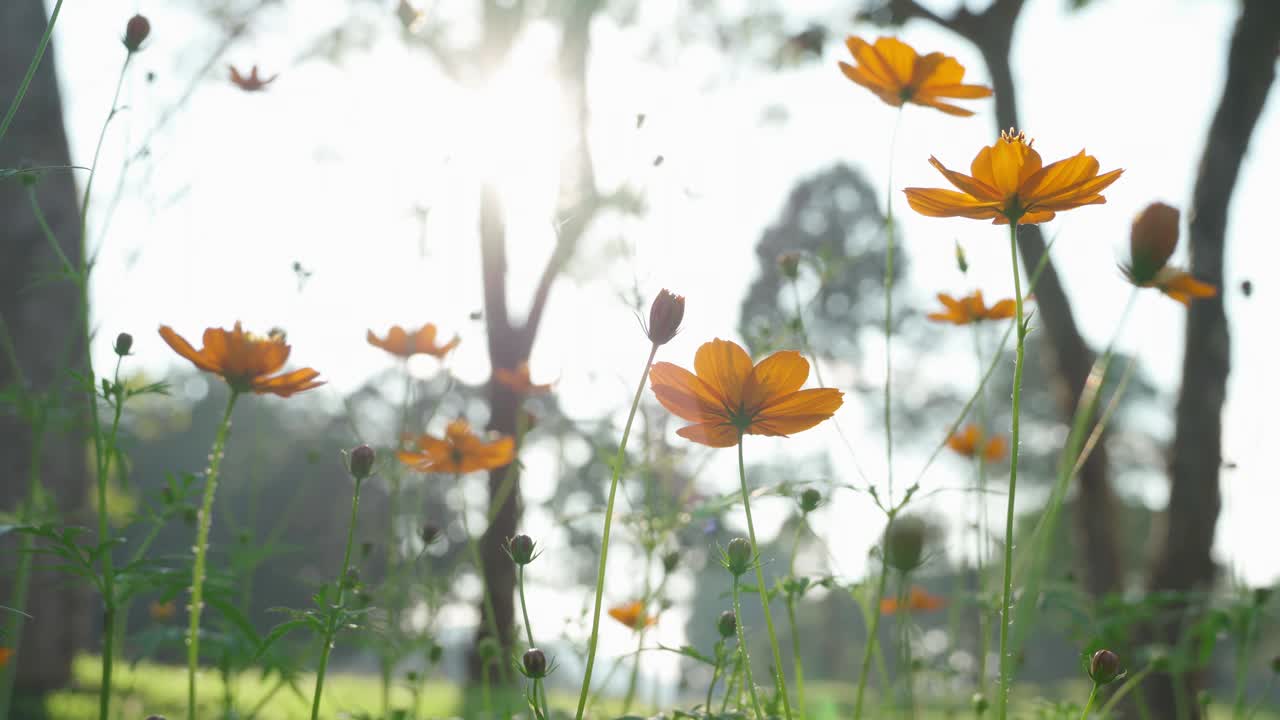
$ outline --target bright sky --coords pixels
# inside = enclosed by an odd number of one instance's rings
[[[488,375],[482,324],[467,320],[481,305],[475,191],[481,177],[497,175],[514,217],[509,245],[513,304],[523,304],[555,239],[550,224],[561,116],[549,72],[557,36],[537,27],[515,48],[509,70],[485,93],[451,89],[426,55],[401,43],[390,5],[367,43],[332,63],[319,56],[296,62],[319,34],[345,18],[345,0],[310,0],[304,12],[277,8],[261,15],[152,144],[153,157],[130,170],[126,196],[113,216],[95,286],[95,315],[103,339],[131,330],[140,366],[158,372],[180,364],[151,330],[164,322],[191,336],[210,325],[287,328],[297,361],[322,370],[332,403],[388,362],[363,340],[365,329],[433,321],[465,338],[451,364],[463,379],[478,383]],[[604,271],[576,271],[556,285],[532,359],[535,378],[555,378],[565,411],[580,418],[622,410],[647,347],[619,293],[637,283],[649,294],[664,286],[689,296],[685,330],[660,356],[687,365],[697,345],[715,336],[733,337],[741,297],[755,270],[753,246],[796,180],[844,159],[883,184],[894,110],[843,78],[834,65],[846,50],[832,41],[822,62],[789,71],[727,70],[717,52],[667,41],[659,62],[644,57],[655,27],[670,27],[679,0],[643,2],[639,29],[602,18],[593,29],[592,132],[600,177],[606,188],[625,177],[645,190],[652,211],[642,219],[598,223],[582,256],[596,259],[620,238],[635,256]],[[1030,0],[1019,27],[1013,55],[1024,129],[1048,162],[1086,148],[1105,168],[1124,167],[1127,173],[1106,192],[1108,204],[1065,213],[1046,227],[1080,324],[1096,347],[1106,343],[1129,291],[1116,270],[1134,213],[1157,198],[1185,208],[1222,78],[1235,4],[1213,0],[1097,0],[1089,11],[1067,14],[1065,0]],[[1260,159],[1280,156],[1280,104],[1272,98],[1254,136],[1232,207],[1226,292],[1234,346],[1224,451],[1239,469],[1222,475],[1226,500],[1218,550],[1249,583],[1271,583],[1280,575],[1280,558],[1256,539],[1273,528],[1276,493],[1264,440],[1275,437],[1269,327],[1280,312],[1274,269],[1280,260],[1271,213],[1280,170]],[[213,40],[185,1],[68,5],[59,24],[57,47],[75,163],[89,164],[122,54],[117,37],[134,8],[151,16],[154,33],[125,86],[125,111],[109,133],[90,227],[101,227],[125,149],[133,150],[206,59]],[[983,289],[988,297],[1012,294],[1004,230],[977,222],[917,217],[895,199],[913,268],[914,310],[931,304],[932,292]],[[991,101],[974,101],[975,118],[957,119],[919,107],[908,108],[898,137],[895,187],[945,185],[926,161],[931,154],[960,169],[995,135]],[[1145,367],[1172,402],[1181,364],[1183,310],[1163,297],[1144,293],[1132,312],[1120,347],[1141,351]],[[820,531],[842,551],[839,572],[856,576],[883,521],[865,499],[845,495],[818,520]],[[976,82],[986,80],[980,59],[965,42],[923,23],[913,23],[900,36],[921,50],[956,55]],[[847,404],[839,416],[869,474],[883,474],[882,438],[859,409]],[[759,458],[839,445],[829,426],[790,441],[753,438],[746,452]],[[833,22],[834,33],[878,34],[872,26],[839,26],[849,3],[810,1],[795,9],[797,30],[810,17]],[[282,74],[266,93],[244,94],[225,81],[225,62]],[[545,587],[534,593],[535,612],[555,627],[585,600]],[[611,602],[632,591],[628,556],[620,554],[611,574]],[[726,490],[736,481],[733,458],[722,452],[705,476]],[[952,485],[966,468],[949,460],[939,462],[925,487]],[[965,245],[973,268],[967,280],[954,269],[952,241]],[[683,617],[662,622],[659,640],[679,644]],[[769,104],[785,107],[789,121],[777,126],[759,122]],[[922,458],[904,453],[896,473],[913,478]],[[627,637],[608,629],[604,651],[626,649]],[[295,260],[314,273],[300,293],[292,268]],[[832,456],[844,480],[854,478],[846,454]],[[550,492],[533,480],[527,489],[534,501]],[[547,517],[534,510],[527,521],[534,534]],[[424,235],[414,207],[430,207]],[[1248,277],[1254,296],[1245,300],[1237,286]],[[764,525],[781,519],[765,507]],[[1163,489],[1145,493],[1160,506]]]

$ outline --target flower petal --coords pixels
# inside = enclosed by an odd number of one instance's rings
[[[325,381],[314,381],[320,375],[316,370],[309,368],[303,368],[298,370],[268,378],[254,377],[251,382],[251,387],[255,393],[261,394],[272,393],[284,398],[325,384]]]
[[[931,156],[929,162],[955,186],[975,199],[994,202],[1003,200],[1003,196],[993,187],[977,179],[949,169],[934,157]]]
[[[199,370],[220,374],[220,367],[203,353],[194,349],[191,344],[166,324],[159,327],[159,333],[164,341],[177,353],[194,364]]]
[[[915,50],[905,43],[893,37],[879,37],[875,42],[873,51],[883,62],[895,83],[900,88],[905,86],[911,82],[918,56]]]
[[[830,388],[815,388],[795,392],[776,399],[758,411],[747,431],[752,434],[771,435],[787,435],[808,429],[831,417],[843,402],[843,392]]]
[[[689,440],[705,445],[718,448],[731,447],[737,445],[739,441],[738,430],[724,419],[719,421],[702,423],[686,426],[677,430],[677,434]]]
[[[753,368],[745,385],[742,407],[749,413],[768,404],[775,399],[799,390],[808,378],[810,367],[808,362],[799,352],[787,350],[774,353],[760,362]]]
[[[696,423],[706,422],[713,417],[724,417],[725,408],[716,395],[701,379],[684,369],[671,363],[660,362],[654,364],[650,370],[651,387],[656,397],[664,407],[677,416],[689,422]]]
[[[752,369],[752,363],[750,357],[743,348],[735,343],[717,338],[704,344],[696,351],[694,364],[697,375],[715,395],[721,405],[727,409],[738,409],[742,406],[743,387]]]
[[[934,217],[965,217],[975,219],[989,219],[1003,217],[998,203],[980,201],[967,194],[944,189],[924,188],[905,188],[904,192],[907,196],[909,205],[916,211],[924,215]]]

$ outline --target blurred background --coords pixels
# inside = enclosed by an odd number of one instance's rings
[[[1273,319],[1280,313],[1273,197],[1280,175],[1280,113],[1269,93],[1278,46],[1252,25],[1279,22],[1269,0],[726,1],[132,0],[63,7],[51,47],[0,151],[0,167],[80,166],[41,174],[37,197],[67,252],[80,253],[78,202],[102,134],[82,250],[93,259],[91,356],[100,375],[116,364],[109,339],[129,331],[137,340],[121,371],[133,383],[167,381],[170,394],[140,399],[123,418],[128,471],[113,484],[121,529],[202,471],[227,390],[168,350],[154,330],[163,323],[194,340],[205,326],[287,330],[294,365],[318,368],[328,385],[298,398],[251,397],[237,408],[213,534],[214,559],[250,584],[228,589],[227,600],[259,634],[282,620],[271,608],[301,606],[340,565],[350,487],[339,451],[360,442],[393,446],[407,395],[411,430],[439,435],[450,418],[513,432],[521,404],[490,380],[491,370],[528,360],[534,380],[555,386],[522,406],[536,418],[521,447],[519,489],[483,542],[505,636],[515,627],[500,542],[519,531],[535,537],[544,555],[527,570],[530,622],[562,666],[552,679],[574,689],[580,677],[611,457],[648,344],[636,320],[663,286],[688,297],[683,331],[658,357],[688,367],[699,344],[718,336],[763,352],[801,345],[799,315],[826,384],[847,392],[837,419],[792,439],[752,437],[746,448],[768,573],[780,578],[797,541],[797,572],[828,582],[805,593],[799,628],[812,682],[851,683],[867,633],[857,604],[886,520],[865,489],[888,493],[883,437],[885,215],[891,203],[901,248],[893,280],[895,492],[919,479],[914,507],[936,531],[918,583],[951,600],[946,610],[921,616],[923,656],[942,695],[973,675],[971,566],[995,547],[977,519],[1003,516],[1002,463],[986,496],[972,493],[972,462],[951,452],[929,461],[981,376],[979,360],[1003,352],[987,392],[992,428],[1008,428],[1012,354],[1000,323],[974,331],[927,322],[937,293],[1012,296],[1005,231],[972,221],[924,218],[907,209],[900,188],[944,185],[928,157],[960,169],[1003,128],[1016,124],[1049,162],[1086,149],[1105,169],[1126,168],[1106,199],[1022,235],[1024,256],[1052,258],[1035,289],[1026,389],[1022,523],[1030,528],[1049,493],[1073,408],[1095,356],[1110,344],[1137,368],[1101,444],[1072,485],[1051,562],[1053,583],[1020,677],[1046,685],[1077,676],[1081,648],[1129,608],[1128,632],[1176,638],[1193,620],[1171,628],[1134,610],[1162,591],[1194,592],[1196,617],[1276,583]],[[714,549],[742,531],[733,453],[688,444],[646,391],[606,584],[606,606],[644,597],[663,610],[644,647],[710,649],[728,586]],[[466,563],[459,515],[465,502],[479,528],[491,481],[407,475],[396,494],[382,475],[366,492],[359,527],[364,581],[375,587],[393,563],[412,566],[396,654],[373,642],[338,643],[337,671],[426,671],[430,646],[444,648],[440,678],[467,677],[483,580]],[[0,310],[25,373],[0,368],[0,384],[66,382],[54,362],[77,318],[73,290],[46,277],[54,265],[20,183],[0,178]],[[846,35],[896,35],[920,51],[953,54],[997,98],[967,102],[976,115],[960,119],[914,105],[899,112],[840,75]],[[20,687],[35,694],[67,687],[77,652],[97,652],[95,600],[42,575],[31,621],[16,671]],[[1156,199],[1183,209],[1183,242],[1174,262],[1219,285],[1219,296],[1189,310],[1152,291],[1133,301],[1120,272],[1133,216]],[[0,9],[0,99],[14,95],[51,10],[38,0],[7,0]],[[43,471],[59,505],[74,517],[89,510],[82,428],[69,420],[47,444]],[[646,703],[681,703],[706,685],[706,668],[675,651],[645,651],[637,691]],[[432,322],[462,343],[445,361],[419,356],[405,364],[365,342],[365,332]],[[181,596],[161,592],[132,608],[130,656],[178,659],[182,618],[160,619],[147,606]],[[13,509],[24,487],[30,434],[12,412],[0,419],[0,502]],[[605,618],[597,675],[608,693],[625,693],[637,636]],[[153,540],[163,554],[182,555],[194,530],[177,513]],[[1197,682],[1211,689],[1228,681],[1231,638],[1220,639]],[[1264,692],[1275,633],[1250,649],[1250,696]],[[124,22],[140,11],[153,32],[122,72]],[[825,500],[799,533],[795,494],[817,487]],[[780,273],[776,257],[793,251],[802,259],[795,284]],[[270,81],[256,89],[231,82],[231,68]],[[125,555],[143,536],[126,532]],[[443,539],[423,545],[427,525]]]

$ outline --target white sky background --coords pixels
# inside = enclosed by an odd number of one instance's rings
[[[208,326],[287,327],[296,362],[322,370],[332,403],[390,361],[364,342],[365,329],[432,321],[464,338],[450,365],[468,382],[488,376],[482,324],[467,319],[481,304],[475,187],[485,173],[499,173],[514,218],[509,243],[512,305],[522,308],[554,240],[550,225],[559,113],[550,76],[556,37],[544,27],[530,32],[513,53],[510,73],[481,96],[451,89],[425,53],[401,42],[391,4],[369,48],[352,50],[336,64],[319,57],[294,64],[307,43],[345,16],[347,0],[309,0],[266,12],[224,60],[282,75],[264,94],[244,94],[225,81],[225,62],[219,64],[153,145],[153,159],[131,169],[129,190],[112,219],[94,289],[101,353],[118,330],[133,331],[138,365],[155,372],[182,365],[152,331],[163,322],[192,337]],[[557,394],[571,417],[623,411],[647,346],[620,294],[637,282],[647,295],[664,286],[689,296],[684,330],[659,356],[687,366],[698,344],[717,336],[734,338],[739,303],[755,271],[754,245],[796,181],[845,159],[883,186],[895,111],[839,74],[843,34],[878,35],[874,27],[835,24],[825,59],[796,70],[725,69],[723,57],[707,48],[676,48],[660,63],[643,56],[654,26],[669,27],[679,0],[645,0],[640,29],[603,20],[594,25],[590,80],[595,161],[605,190],[624,177],[645,188],[652,211],[639,220],[601,222],[587,240],[582,257],[595,259],[620,236],[635,254],[604,272],[570,272],[554,289],[532,359],[535,379],[559,378]],[[1048,163],[1086,148],[1106,168],[1127,171],[1106,193],[1108,204],[1064,213],[1043,229],[1059,237],[1053,253],[1084,333],[1096,347],[1106,343],[1129,291],[1117,272],[1132,215],[1153,199],[1187,207],[1205,133],[1218,100],[1236,4],[1219,0],[1097,0],[1089,11],[1068,14],[1065,0],[1030,0],[1016,33],[1014,65],[1024,128]],[[1224,452],[1239,468],[1223,475],[1225,502],[1217,549],[1250,584],[1271,583],[1280,575],[1280,557],[1268,551],[1277,494],[1265,440],[1274,438],[1271,328],[1280,309],[1274,269],[1280,259],[1272,219],[1280,171],[1262,159],[1280,157],[1280,104],[1271,99],[1250,144],[1230,216],[1226,294],[1234,344]],[[109,133],[90,228],[99,227],[121,164],[207,56],[212,40],[186,1],[67,4],[58,25],[57,48],[74,163],[88,165],[114,86],[125,19],[137,9],[152,18],[153,35],[125,84],[125,111]],[[972,221],[923,218],[910,212],[900,194],[894,200],[911,263],[915,313],[933,304],[932,292],[983,289],[989,298],[1012,294],[1005,230]],[[931,154],[960,170],[994,137],[993,103],[966,101],[979,114],[964,120],[908,106],[898,138],[895,187],[947,185],[926,161]],[[1144,367],[1169,396],[1168,435],[1181,360],[1183,310],[1173,301],[1145,292],[1134,308],[1119,347],[1142,352]],[[841,559],[840,573],[858,575],[883,520],[866,499],[845,494],[816,521]],[[838,470],[854,479],[830,424],[792,440],[751,438],[749,459],[829,447]],[[900,33],[921,52],[940,50],[958,57],[976,83],[986,79],[979,56],[963,41],[920,21]],[[882,436],[852,403],[838,414],[869,474],[883,473]],[[532,593],[536,627],[556,628],[587,599],[543,586]],[[535,480],[550,460],[531,456],[529,531],[558,551],[536,503],[551,492]],[[623,551],[611,564],[609,602],[638,590]],[[848,18],[845,3],[796,2],[795,20]],[[703,476],[724,490],[737,483],[732,453],[724,451]],[[947,457],[936,465],[925,488],[957,484],[967,467]],[[604,653],[629,649],[629,635],[606,622]],[[897,468],[900,488],[918,471],[922,457],[907,451]],[[683,616],[661,622],[658,640],[679,645]],[[965,244],[972,268],[966,279],[953,266],[952,240]],[[780,126],[760,123],[762,109],[776,102],[789,116]],[[423,257],[414,206],[431,206]],[[314,274],[300,294],[291,266],[296,259]],[[765,505],[761,525],[775,526],[782,516]],[[1237,287],[1249,277],[1254,297],[1245,300]]]

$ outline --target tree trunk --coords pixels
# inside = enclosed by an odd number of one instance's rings
[[[21,386],[28,396],[44,394],[55,402],[39,459],[39,479],[66,525],[82,524],[86,515],[87,485],[83,394],[69,372],[84,369],[84,345],[77,290],[70,281],[46,278],[59,270],[59,261],[38,225],[23,181],[0,178],[0,330],[12,341],[18,368],[14,366],[0,334],[0,390]],[[65,575],[37,569],[50,563],[38,559],[24,607],[32,617],[24,622],[21,641],[8,669],[16,668],[18,693],[43,693],[66,685],[71,679],[71,660],[89,633],[89,600],[84,585]],[[0,170],[40,166],[66,166],[70,162],[52,48],[46,53],[6,136],[0,140]],[[0,4],[0,113],[8,110],[49,20],[42,0],[7,0]],[[36,431],[12,406],[0,403],[0,508],[15,513],[27,495]],[[82,252],[75,181],[69,169],[44,172],[34,192],[52,230],[70,262],[78,262]],[[0,604],[14,606],[13,574],[19,542],[11,533],[0,540]],[[7,626],[11,616],[4,610],[0,626]]]
[[[1220,506],[1219,471],[1221,464],[1222,413],[1230,364],[1230,337],[1224,308],[1225,282],[1223,268],[1228,211],[1242,160],[1275,76],[1275,58],[1280,45],[1280,4],[1273,0],[1246,0],[1232,37],[1224,90],[1208,133],[1194,187],[1189,224],[1192,272],[1195,276],[1220,288],[1218,296],[1194,301],[1189,309],[1185,336],[1183,378],[1176,413],[1176,425],[1170,465],[1171,491],[1159,551],[1149,572],[1148,590],[1187,593],[1210,591],[1216,573],[1211,553]],[[1195,697],[1203,684],[1202,672],[1181,675],[1153,675],[1146,688],[1150,709],[1156,717],[1200,717]],[[1149,629],[1149,639],[1174,648],[1193,619],[1194,606],[1186,602],[1166,615],[1166,620]]]

